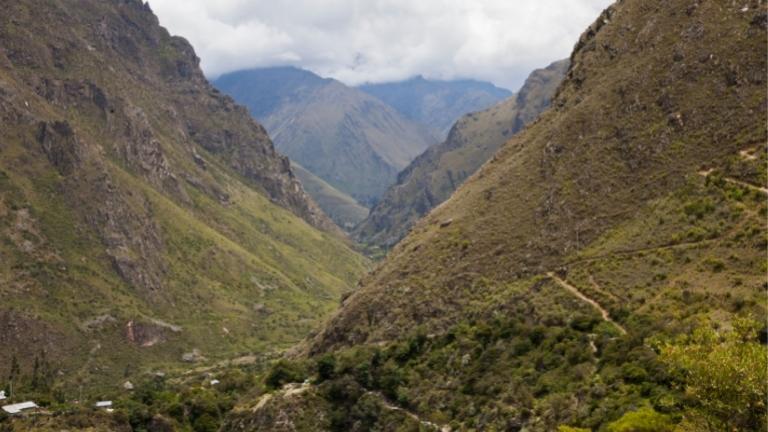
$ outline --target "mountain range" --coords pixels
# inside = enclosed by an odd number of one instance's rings
[[[457,121],[445,141],[428,149],[400,173],[397,180],[372,209],[368,217],[355,228],[354,234],[359,241],[371,247],[389,248],[404,237],[416,221],[445,200],[470,176],[484,163],[490,159],[502,145],[545,110],[568,69],[568,60],[555,62],[547,68],[534,71],[528,78],[518,94],[488,109],[466,115]]]
[[[310,172],[366,207],[374,203],[407,164],[436,141],[425,127],[406,119],[395,110],[376,98],[333,79],[322,78],[308,71],[289,67],[280,67],[235,72],[223,75],[215,81],[215,85],[248,107],[253,115],[263,123],[276,143],[277,148]]]
[[[343,303],[332,319],[300,349],[303,354],[275,365],[264,381],[270,388],[240,402],[226,421],[225,430],[474,430],[589,431],[758,430],[766,423],[766,347],[757,336],[766,319],[766,141],[766,7],[761,3],[692,2],[685,0],[621,0],[604,11],[576,43],[565,78],[544,114],[510,140],[446,201],[415,224],[412,230]]]
[[[441,140],[445,139],[452,125],[465,114],[482,110],[512,96],[512,92],[487,82],[472,80],[456,80],[446,81],[427,79],[422,76],[418,76],[408,80],[384,83],[366,84],[358,87],[363,91],[376,97],[393,107],[407,118],[425,125]]]
[[[399,178],[403,192],[421,187],[440,199],[389,190],[376,214],[393,222],[371,231],[372,242],[388,246],[404,235],[374,266],[310,198],[303,187],[337,208],[336,223],[363,217],[368,190],[348,194],[302,161],[291,161],[276,150],[267,132],[246,109],[207,83],[191,45],[163,29],[147,4],[139,0],[23,1],[4,2],[0,22],[0,357],[0,430],[119,432],[310,431],[716,432],[762,430],[768,420],[767,248],[768,184],[768,59],[765,55],[768,9],[763,1],[619,0],[604,11],[579,37],[568,60],[535,72],[517,95],[458,121],[444,143],[425,153]],[[415,124],[374,96],[296,70],[243,72],[286,76],[262,87],[267,112],[288,112],[299,123],[269,131],[281,135],[314,126],[372,137],[397,125]],[[384,150],[363,139],[345,141],[361,150],[347,159],[405,161],[418,153],[406,140]],[[336,126],[340,117],[360,119],[367,127]],[[333,149],[335,137],[314,150]],[[417,207],[419,218],[398,203]],[[323,100],[343,109],[319,108]]]

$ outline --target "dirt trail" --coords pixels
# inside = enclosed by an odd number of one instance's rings
[[[627,334],[627,331],[618,323],[611,319],[610,314],[598,303],[585,295],[572,285],[557,276],[552,272],[548,272],[547,276],[580,299],[589,304],[599,311],[605,321],[612,324],[623,334]]]
[[[768,188],[756,185],[735,179],[727,177],[721,177],[724,181],[751,189],[762,193],[768,196]],[[715,170],[713,169],[706,170],[700,171],[699,170],[698,174],[704,177],[708,177]]]
[[[387,398],[381,393],[373,391],[369,391],[368,393],[377,397],[385,408],[392,411],[397,411],[411,418],[416,421],[421,425],[432,430],[443,432],[451,432],[451,426],[441,426],[432,422],[421,419],[417,414],[395,405],[389,402]]]
[[[744,160],[749,161],[753,161],[758,159],[757,155],[752,154],[757,150],[755,149],[748,149],[746,150],[741,150],[739,153],[740,157]]]

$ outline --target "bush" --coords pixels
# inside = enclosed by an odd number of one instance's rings
[[[591,432],[589,429],[573,427],[562,425],[558,427],[557,432]]]
[[[265,383],[267,387],[273,390],[279,388],[288,383],[303,382],[307,376],[306,370],[302,366],[297,363],[284,360],[279,360],[272,368],[265,379]]]
[[[684,206],[684,211],[687,216],[693,216],[698,219],[702,219],[706,215],[714,211],[715,207],[709,200],[699,200],[699,201],[688,203]]]
[[[317,365],[317,371],[320,382],[328,380],[333,378],[335,371],[336,365],[336,361],[333,355],[329,354],[326,354],[318,360]]]
[[[219,428],[218,420],[209,414],[206,413],[194,421],[193,428],[195,432],[216,432]]]
[[[618,420],[609,424],[606,429],[607,432],[670,432],[674,430],[675,425],[670,416],[658,413],[648,406],[636,411],[626,413]]]
[[[597,325],[600,321],[597,317],[581,314],[577,314],[572,320],[570,326],[575,330],[583,332],[591,332],[595,325]]]
[[[763,325],[750,319],[741,318],[734,321],[733,330],[719,334],[707,327],[698,328],[691,336],[682,337],[672,343],[663,344],[660,348],[662,361],[669,366],[687,393],[685,417],[689,423],[708,426],[704,430],[761,430],[768,421],[768,413],[765,402],[768,398],[768,391],[765,384],[768,380],[768,347],[759,343],[758,331]]]

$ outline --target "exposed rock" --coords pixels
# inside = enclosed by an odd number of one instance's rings
[[[67,176],[75,170],[81,159],[80,152],[80,148],[70,124],[66,121],[58,121],[50,123],[46,122],[41,122],[38,127],[37,139],[51,164],[54,165],[61,175]]]
[[[204,357],[199,349],[195,348],[191,352],[185,353],[182,356],[182,361],[189,363],[194,363],[202,361],[203,361],[207,358]]]
[[[159,325],[152,323],[147,323],[131,320],[126,323],[125,328],[125,336],[129,343],[133,344],[140,347],[150,347],[167,341],[171,329],[166,326]]]

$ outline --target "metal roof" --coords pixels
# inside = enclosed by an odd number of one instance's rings
[[[16,414],[26,409],[37,408],[37,405],[31,401],[25,402],[3,406],[2,409],[6,412],[10,414]]]

